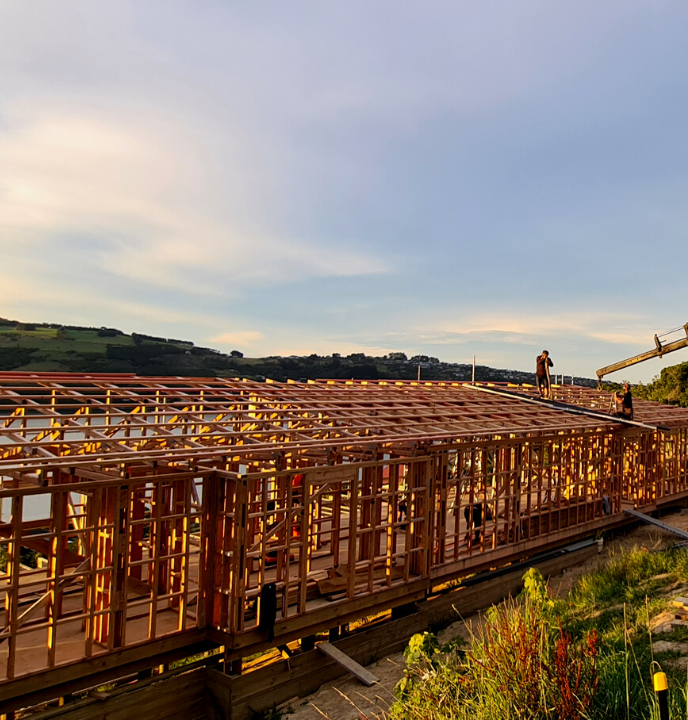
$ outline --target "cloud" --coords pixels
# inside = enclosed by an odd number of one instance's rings
[[[43,276],[33,277],[29,274],[19,278],[0,268],[0,285],[3,291],[3,301],[0,307],[0,314],[22,321],[39,321],[84,324],[96,326],[106,325],[117,327],[125,332],[142,331],[154,324],[162,332],[172,327],[203,328],[213,330],[226,320],[219,317],[192,310],[182,310],[154,302],[141,303],[110,297],[107,293],[93,294],[85,300],[84,290],[78,286],[64,283],[58,292],[46,285]]]
[[[443,336],[448,340],[452,336],[459,337],[501,335],[505,341],[516,342],[527,342],[545,336],[553,337],[570,336],[597,340],[606,343],[643,346],[652,342],[653,333],[647,323],[647,318],[634,313],[613,313],[581,310],[577,312],[549,310],[541,313],[534,313],[525,308],[522,312],[477,313],[459,321],[453,320],[440,320],[429,325],[439,338]]]
[[[259,280],[285,284],[314,277],[367,275],[388,272],[388,263],[368,251],[359,251],[345,244],[321,243],[272,231],[268,223],[247,222],[242,206],[255,208],[263,202],[261,185],[242,188],[237,167],[233,178],[220,177],[213,171],[214,163],[187,124],[171,121],[146,103],[130,110],[98,109],[96,104],[71,108],[69,113],[42,103],[24,101],[8,107],[0,133],[0,246],[22,245],[27,253],[34,246],[59,244],[65,237],[77,235],[93,238],[87,254],[99,271],[191,294],[231,295],[244,285]],[[224,179],[226,198],[216,189]]]
[[[297,282],[315,277],[342,277],[385,273],[389,270],[381,260],[344,249],[318,247],[305,241],[232,231],[209,222],[189,223],[185,229],[180,220],[165,239],[153,239],[143,243],[130,243],[110,247],[105,254],[105,266],[111,271],[128,278],[138,278],[168,287],[177,287],[196,294],[232,295],[234,289],[259,280],[277,284]]]
[[[357,341],[334,334],[321,334],[306,325],[297,330],[271,327],[267,327],[264,332],[254,331],[241,331],[227,332],[211,338],[210,343],[241,349],[248,347],[255,356],[261,355],[304,356],[314,353],[326,356],[336,352],[345,356],[352,353],[363,353],[373,356],[382,356],[394,349],[393,344],[389,346],[370,340]]]
[[[235,332],[226,332],[212,338],[211,338],[210,342],[216,345],[253,346],[265,337],[262,333],[255,331],[239,331]]]

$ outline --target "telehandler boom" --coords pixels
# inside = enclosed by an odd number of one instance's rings
[[[688,322],[683,327],[685,337],[673,342],[669,343],[663,345],[659,338],[676,332],[682,328],[671,331],[660,336],[654,335],[655,348],[630,358],[599,369],[596,372],[598,379],[598,388],[601,387],[602,378],[606,375],[647,360],[664,355],[688,346]]]

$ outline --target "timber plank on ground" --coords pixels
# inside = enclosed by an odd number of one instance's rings
[[[371,686],[380,680],[371,672],[364,668],[338,648],[328,642],[321,642],[316,645],[316,649],[335,661],[367,686]]]
[[[644,513],[627,507],[624,512],[629,515],[644,522],[655,526],[665,531],[680,537],[684,540],[688,540],[688,532],[663,522]]]

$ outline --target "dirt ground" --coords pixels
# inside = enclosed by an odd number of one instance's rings
[[[394,700],[393,690],[396,684],[403,676],[404,660],[402,652],[381,659],[367,668],[379,678],[379,683],[367,688],[350,674],[322,686],[315,694],[289,702],[293,712],[284,717],[288,720],[360,720],[362,715],[372,719],[380,717],[381,711],[389,707]],[[659,549],[681,542],[680,538],[649,525],[642,525],[632,530],[618,533],[605,543],[601,553],[583,563],[549,579],[550,588],[556,596],[565,597],[579,577],[596,569],[612,554],[638,546],[650,549]],[[473,626],[479,621],[479,614],[451,624],[438,634],[440,641],[444,642],[459,635],[466,638],[470,635],[466,624]],[[681,509],[662,516],[662,520],[675,527],[688,531],[688,509]]]

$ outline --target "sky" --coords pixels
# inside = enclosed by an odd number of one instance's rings
[[[688,241],[688,3],[663,0],[466,1],[348,0],[344,2],[263,0],[255,3],[213,1],[0,0],[0,317],[99,326],[178,338],[249,356],[401,351],[513,369],[532,370],[536,354],[548,348],[559,373],[594,376],[595,369],[654,347],[653,335],[688,323],[685,276]],[[662,367],[688,359],[686,350],[609,377],[649,381]]]

